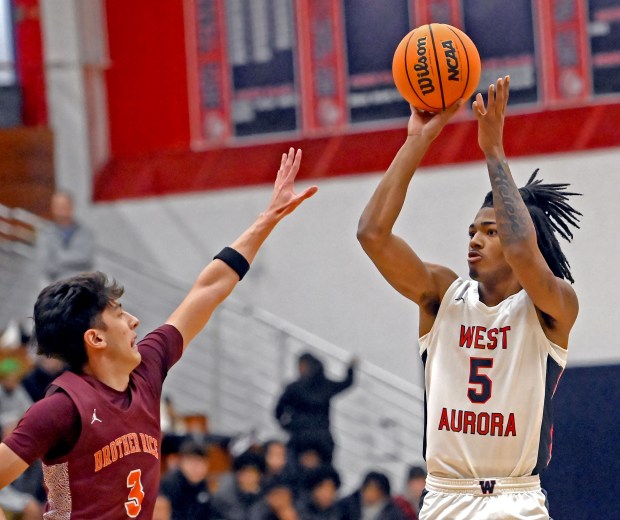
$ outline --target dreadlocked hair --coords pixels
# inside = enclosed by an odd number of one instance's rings
[[[561,249],[556,232],[569,243],[573,238],[571,227],[579,228],[579,217],[583,215],[568,203],[569,197],[582,195],[578,193],[565,191],[569,185],[568,183],[543,184],[542,179],[536,179],[539,169],[536,169],[530,177],[525,186],[518,189],[529,212],[536,230],[538,246],[549,267],[556,276],[574,283],[570,270],[570,265]],[[493,207],[493,195],[491,191],[485,197],[482,207]]]

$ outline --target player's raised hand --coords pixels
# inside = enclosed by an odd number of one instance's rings
[[[509,94],[509,85],[510,79],[508,75],[503,78],[499,78],[496,83],[489,86],[487,103],[486,108],[482,94],[478,93],[472,106],[473,112],[478,122],[478,138],[479,146],[485,154],[503,150],[503,130],[506,110]]]
[[[455,104],[445,110],[437,113],[433,113],[422,111],[411,106],[411,114],[407,128],[409,136],[419,136],[434,140],[439,134],[444,127],[457,112],[464,103],[464,100],[458,100]]]
[[[312,196],[318,191],[318,186],[310,186],[301,193],[297,194],[294,189],[294,182],[300,167],[302,155],[301,149],[296,150],[291,147],[288,152],[282,154],[280,167],[277,173],[273,194],[267,211],[273,211],[278,220],[295,210],[303,201]]]

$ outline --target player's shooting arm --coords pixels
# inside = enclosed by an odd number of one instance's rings
[[[448,269],[424,263],[404,240],[393,233],[393,227],[402,209],[410,182],[426,151],[445,125],[458,109],[459,104],[441,113],[434,115],[413,110],[408,126],[408,135],[406,141],[396,155],[364,210],[359,221],[357,236],[364,250],[387,281],[399,292],[422,307],[429,296],[434,299],[440,297],[457,275]]]
[[[18,477],[27,469],[29,465],[4,443],[0,443],[0,489],[1,489],[13,482]]]
[[[199,275],[191,290],[177,309],[172,314],[166,321],[179,330],[183,338],[185,348],[207,323],[215,309],[232,291],[240,279],[238,274],[227,262],[217,259],[209,263]],[[292,147],[287,154],[283,154],[280,167],[278,171],[271,200],[265,212],[261,213],[253,224],[234,241],[230,247],[242,256],[250,265],[262,244],[282,218],[296,209],[303,201],[316,193],[317,187],[311,186],[298,195],[294,190],[294,181],[301,163],[301,150],[294,151]]]
[[[576,318],[578,307],[575,293],[571,286],[553,274],[538,247],[536,231],[528,210],[512,177],[503,149],[503,126],[506,106],[508,100],[509,78],[505,77],[489,87],[487,108],[480,93],[477,97],[473,109],[479,124],[478,142],[485,155],[493,194],[493,199],[497,228],[505,258],[515,273],[521,285],[529,295],[536,307],[570,329]]]

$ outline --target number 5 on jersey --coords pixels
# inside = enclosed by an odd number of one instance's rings
[[[127,486],[130,490],[127,503],[125,501],[125,507],[127,514],[130,518],[136,518],[140,513],[144,496],[145,496],[143,487],[141,481],[141,469],[135,469],[130,472],[127,477]]]
[[[470,385],[467,394],[469,399],[472,403],[479,404],[485,403],[490,399],[492,391],[492,380],[485,374],[480,372],[482,369],[493,368],[493,358],[484,358],[470,357],[470,372],[469,381]]]

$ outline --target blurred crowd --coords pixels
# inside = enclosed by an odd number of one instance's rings
[[[29,407],[44,396],[46,388],[64,369],[62,363],[54,359],[38,357],[34,361],[27,346],[29,337],[17,323],[13,323],[0,338],[0,438],[3,438],[13,430],[22,416]],[[45,496],[42,471],[40,461],[36,461],[12,484],[0,490],[0,508],[8,513],[12,513],[22,520],[41,520]]]
[[[401,493],[393,493],[388,476],[379,470],[360,475],[355,492],[344,494],[340,492],[341,482],[339,471],[333,466],[335,443],[331,432],[330,405],[332,398],[354,384],[356,362],[352,360],[343,379],[336,381],[326,378],[322,362],[309,352],[299,356],[299,376],[284,388],[274,408],[274,417],[283,429],[283,437],[263,443],[210,433],[205,416],[180,417],[170,399],[162,399],[162,479],[154,520],[208,519],[221,520],[417,520],[418,507],[426,476],[423,467],[411,467],[406,482],[398,483]],[[33,358],[27,346],[28,336],[18,328],[18,345],[3,345],[0,337],[0,429],[3,437],[10,433],[29,406],[43,397],[48,386],[64,369],[60,362],[43,357]],[[41,465],[37,461],[15,482],[0,491],[0,506],[11,518],[29,520],[42,518],[45,495]]]
[[[412,465],[401,494],[394,494],[388,476],[380,471],[372,471],[360,476],[359,486],[351,494],[340,494],[341,481],[338,471],[326,461],[320,447],[309,438],[294,460],[284,442],[277,440],[255,445],[232,459],[232,471],[221,473],[213,480],[210,473],[210,451],[207,445],[189,437],[180,446],[178,457],[163,475],[154,520],[208,519],[222,520],[417,520],[418,508],[425,481],[426,474],[423,468]]]

